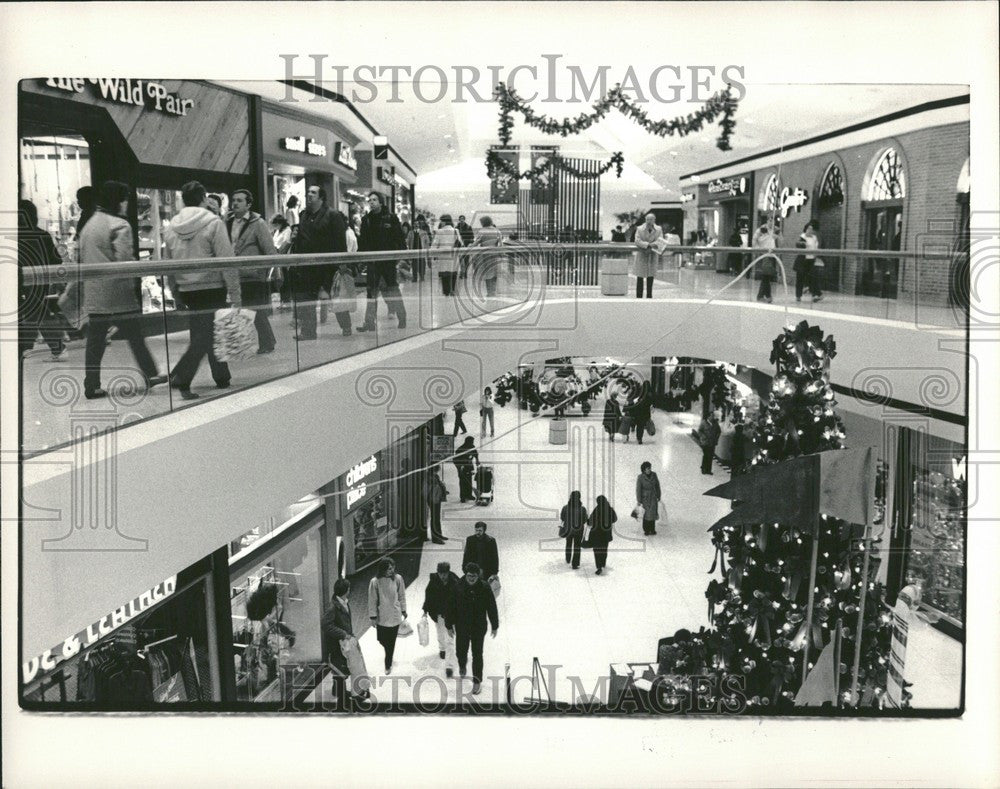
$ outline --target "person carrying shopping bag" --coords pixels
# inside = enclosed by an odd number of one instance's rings
[[[435,624],[439,648],[439,656],[445,663],[447,677],[453,677],[455,659],[454,621],[455,617],[455,594],[460,578],[450,569],[450,563],[445,561],[437,563],[437,571],[430,576],[426,590],[423,606],[424,618],[429,617]]]
[[[323,632],[327,635],[330,645],[330,661],[340,675],[334,674],[334,684],[335,688],[342,683],[346,685],[349,677],[351,694],[359,698],[369,698],[370,681],[356,638],[353,633],[352,618],[349,600],[350,584],[346,579],[341,578],[334,582],[332,604],[324,614],[321,621]]]
[[[385,653],[385,675],[391,674],[395,646],[401,625],[407,617],[405,581],[397,572],[393,559],[383,558],[379,563],[376,575],[369,584],[368,597],[369,617],[377,632],[377,640],[383,646]]]
[[[661,487],[657,476],[652,470],[651,463],[647,462],[642,463],[640,472],[636,481],[636,499],[642,510],[642,516],[643,534],[648,535],[656,535],[655,525],[659,517],[658,505],[661,499]]]
[[[574,570],[579,568],[584,528],[588,518],[588,513],[582,502],[580,491],[573,491],[567,503],[560,512],[561,527],[559,533],[566,540],[565,555],[565,562],[571,565]]]
[[[613,538],[613,525],[617,520],[617,515],[605,496],[601,495],[596,498],[596,504],[587,521],[591,528],[586,543],[593,550],[597,575],[601,575],[607,562],[608,546]]]

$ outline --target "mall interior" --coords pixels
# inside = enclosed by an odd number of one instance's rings
[[[405,708],[474,703],[489,711],[527,702],[616,712],[681,705],[704,694],[709,712],[903,714],[963,709],[965,647],[969,361],[970,96],[967,87],[830,85],[824,103],[851,111],[789,118],[774,87],[718,94],[677,114],[699,124],[678,138],[616,117],[601,134],[579,127],[560,137],[524,122],[523,107],[509,100],[515,133],[496,138],[497,105],[419,105],[419,124],[392,102],[357,103],[307,80],[254,82],[54,78],[21,81],[18,96],[20,190],[60,258],[54,266],[21,261],[44,300],[20,358],[20,705],[29,710],[348,710],[360,704]],[[193,342],[197,315],[173,283],[190,271],[266,271],[267,296],[228,348],[216,315],[214,357],[228,358],[231,381],[204,362],[187,390],[153,383],[133,355],[137,335],[164,376]],[[291,253],[219,260],[168,254],[191,180],[222,197],[218,212],[231,226],[234,196],[249,194],[277,248],[290,227]],[[79,189],[124,182],[132,249],[125,259],[85,260]],[[116,274],[134,284],[135,311],[104,340],[101,397],[91,397],[87,293]],[[360,236],[361,246],[295,251],[316,187]],[[337,292],[286,290],[303,269],[335,265]],[[472,641],[469,662],[423,613],[426,604]],[[498,567],[465,567],[489,537],[496,541]],[[436,577],[447,561],[458,590]],[[383,609],[385,589],[406,621]],[[400,581],[382,584],[388,558]],[[609,505],[617,519],[594,527]],[[319,333],[302,330],[306,311]]]

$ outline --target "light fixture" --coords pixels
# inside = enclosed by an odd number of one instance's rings
[[[451,139],[452,137],[452,135],[450,134],[445,134],[444,137],[446,139]]]

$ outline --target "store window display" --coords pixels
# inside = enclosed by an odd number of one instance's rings
[[[21,198],[31,200],[38,209],[39,225],[53,236],[60,255],[67,262],[76,262],[76,235],[81,209],[75,198],[76,193],[82,186],[91,186],[89,145],[82,136],[69,134],[27,136],[20,139],[21,179]]]

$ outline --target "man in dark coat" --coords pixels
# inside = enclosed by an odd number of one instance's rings
[[[490,587],[482,578],[481,568],[473,561],[465,565],[465,577],[457,583],[454,597],[456,645],[460,676],[465,677],[468,654],[471,645],[472,653],[473,694],[480,693],[483,671],[483,649],[488,620],[492,629],[491,636],[495,638],[499,627],[499,620],[495,597]]]
[[[439,657],[446,661],[446,676],[451,677],[453,673],[455,643],[453,637],[455,622],[455,593],[460,580],[458,576],[450,570],[450,562],[439,562],[435,573],[430,576],[423,605],[423,612],[435,622],[439,647]]]
[[[32,349],[39,333],[49,347],[53,360],[62,360],[65,348],[62,329],[58,325],[52,308],[53,300],[49,298],[51,285],[56,278],[55,273],[63,263],[51,235],[38,225],[37,207],[30,200],[21,200],[19,204],[18,221],[19,304],[18,313],[18,327],[19,355],[23,354]],[[22,272],[31,269],[37,279],[34,284],[26,285],[23,280]]]
[[[297,234],[292,249],[292,254],[347,252],[346,221],[342,213],[326,206],[326,191],[320,186],[309,186],[306,199],[307,209],[300,214]],[[299,340],[315,340],[317,336],[316,302],[322,291],[329,294],[337,266],[332,263],[319,265],[290,267],[290,275],[296,306],[296,317]],[[338,315],[342,331],[345,335],[350,333],[349,317],[346,327]]]
[[[461,239],[463,247],[469,247],[475,239],[474,229],[466,221],[466,217],[463,215],[459,217],[456,229]],[[462,255],[460,261],[460,278],[466,279],[470,259],[469,255]]]
[[[697,431],[698,443],[702,450],[702,456],[701,473],[711,475],[715,449],[721,435],[721,429],[714,413],[710,413],[708,417],[703,420]]]
[[[330,662],[342,676],[334,676],[335,689],[339,683],[345,683],[350,671],[347,660],[342,651],[341,642],[354,637],[353,632],[352,616],[349,600],[350,584],[346,579],[341,578],[334,582],[334,592],[331,604],[322,617],[321,627],[328,640],[330,648]],[[360,688],[359,677],[353,677],[353,692],[363,697],[368,695],[368,688]]]
[[[488,580],[498,575],[499,569],[498,552],[496,540],[491,536],[487,534],[487,524],[482,521],[474,523],[475,534],[467,538],[464,550],[462,563],[463,569],[468,563],[473,562],[481,569],[484,579]]]
[[[377,296],[381,293],[390,313],[397,316],[399,329],[406,328],[406,313],[397,281],[396,260],[378,260],[367,263],[367,305],[364,323],[357,331],[375,331],[377,318]],[[368,195],[369,211],[362,219],[358,248],[359,252],[406,250],[405,238],[399,220],[383,203],[383,197],[374,191]]]

